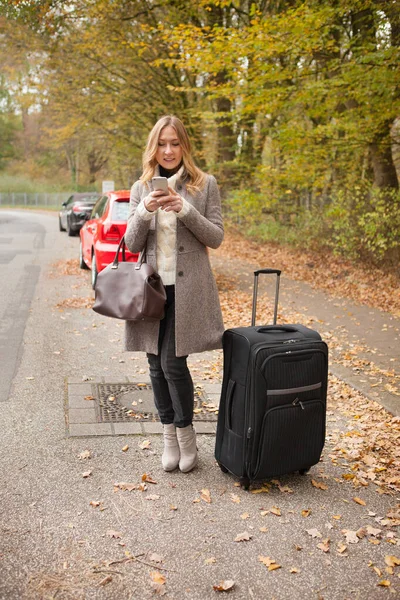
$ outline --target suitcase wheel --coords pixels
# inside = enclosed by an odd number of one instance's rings
[[[227,468],[222,464],[218,462],[218,464],[220,468],[223,473],[227,473],[229,472]]]
[[[243,477],[239,479],[240,486],[245,490],[249,490],[250,485],[250,481],[247,477]]]
[[[299,470],[299,474],[302,475],[304,475],[309,472],[309,471],[311,467],[307,467],[309,468]]]

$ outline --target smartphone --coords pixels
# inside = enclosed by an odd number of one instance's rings
[[[165,194],[169,194],[168,185],[168,179],[165,177],[158,176],[152,178],[152,183],[154,190],[162,190]]]

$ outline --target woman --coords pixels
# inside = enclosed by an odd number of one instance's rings
[[[155,403],[163,426],[164,444],[162,463],[164,470],[171,471],[179,467],[182,472],[188,472],[196,466],[198,460],[195,431],[192,424],[194,397],[193,383],[187,364],[187,356],[191,353],[220,348],[223,330],[223,324],[217,289],[209,261],[207,247],[216,248],[220,246],[224,234],[219,193],[215,178],[202,172],[194,165],[188,134],[182,122],[176,116],[163,116],[155,125],[150,133],[143,157],[143,173],[131,190],[131,206],[125,238],[130,252],[140,252],[146,245],[147,261],[160,274],[167,293],[165,316],[161,322],[126,322],[126,350],[131,351],[146,351]],[[152,176],[168,177],[168,194],[152,188]]]

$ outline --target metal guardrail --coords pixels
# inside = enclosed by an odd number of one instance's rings
[[[61,207],[61,204],[69,198],[74,192],[44,193],[7,192],[0,192],[0,206],[4,205],[21,206],[30,206],[53,207]]]

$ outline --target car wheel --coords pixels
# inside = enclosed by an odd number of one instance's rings
[[[75,236],[76,233],[75,230],[73,230],[71,226],[70,221],[71,220],[67,219],[67,232],[68,236],[72,237]]]
[[[91,269],[91,277],[92,289],[95,289],[96,282],[98,273],[97,268],[96,258],[94,252],[92,256]]]
[[[88,267],[83,258],[83,254],[82,241],[80,241],[79,252],[79,267],[82,269],[88,269]]]
[[[59,231],[65,231],[65,228],[62,226],[61,217],[59,217]]]

